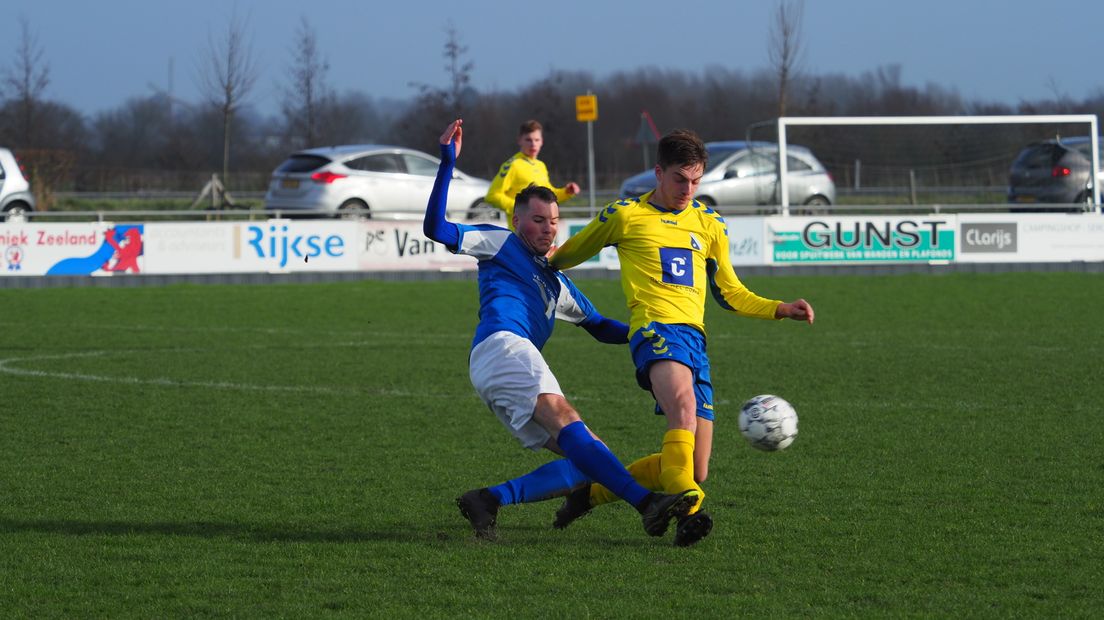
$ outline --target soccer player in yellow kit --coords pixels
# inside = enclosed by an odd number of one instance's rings
[[[569,182],[563,187],[554,187],[551,183],[546,165],[537,158],[543,145],[543,127],[537,120],[528,120],[520,126],[518,140],[520,150],[501,165],[486,195],[485,200],[506,214],[506,219],[512,230],[512,215],[517,194],[531,184],[549,188],[555,193],[558,203],[563,203],[581,190],[577,183]]]
[[[679,491],[696,488],[707,478],[712,446],[714,411],[704,326],[704,305],[707,289],[723,308],[743,316],[766,319],[787,318],[814,323],[814,308],[802,298],[790,303],[763,298],[749,290],[736,275],[730,261],[727,226],[720,214],[693,198],[709,157],[703,143],[692,131],[678,130],[663,137],[658,144],[655,190],[634,199],[624,199],[608,204],[592,222],[565,242],[552,256],[551,263],[555,269],[568,269],[585,261],[607,246],[616,246],[621,268],[621,283],[630,311],[630,345],[639,385],[654,395],[657,411],[668,420],[661,451],[628,466],[636,479],[650,476],[659,480],[642,481],[645,487]],[[700,509],[703,492],[696,506],[679,524],[674,543],[685,546],[697,542],[712,530],[712,518]],[[610,497],[596,484],[582,506],[577,493],[570,496],[557,515],[556,526],[561,527]]]

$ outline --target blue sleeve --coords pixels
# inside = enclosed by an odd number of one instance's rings
[[[629,340],[628,335],[629,329],[628,325],[617,320],[606,317],[596,312],[579,325],[585,329],[598,341],[609,344],[626,344]]]
[[[446,217],[446,212],[448,189],[453,173],[456,159],[454,143],[450,143],[446,145],[441,145],[441,161],[430,197],[427,206],[423,224],[423,231],[426,237],[443,244],[454,253],[458,248],[460,235],[456,224],[448,221]]]
[[[566,305],[558,302],[557,317],[571,322],[586,329],[590,335],[600,342],[611,344],[626,344],[629,339],[629,327],[625,323],[603,316],[581,290],[574,283],[571,279],[561,272],[555,272],[563,286],[561,295],[565,295],[572,303]]]

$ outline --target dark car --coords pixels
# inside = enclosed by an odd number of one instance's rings
[[[1082,210],[1095,202],[1092,192],[1091,175],[1091,140],[1087,137],[1075,137],[1057,140],[1048,140],[1029,144],[1018,154],[1011,167],[1008,194],[1008,202],[1022,205],[1064,205],[1075,204],[1080,205],[1075,210]],[[1099,171],[1096,179],[1104,178]]]

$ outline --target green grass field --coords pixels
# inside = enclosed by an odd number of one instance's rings
[[[0,336],[0,615],[6,617],[592,617],[872,616],[1099,618],[1104,612],[1104,387],[1103,276],[1061,273],[1017,274],[746,278],[748,285],[766,296],[809,298],[819,311],[816,326],[758,321],[708,311],[718,418],[707,505],[717,522],[712,535],[688,550],[644,535],[635,512],[622,504],[603,507],[563,532],[549,526],[558,501],[502,508],[498,543],[477,542],[452,502],[459,493],[525,472],[549,458],[520,449],[472,393],[465,359],[477,314],[474,282],[375,282],[305,285],[0,290],[4,327]],[[627,348],[600,344],[562,323],[545,354],[584,418],[627,461],[657,450],[664,426],[633,381]],[[735,417],[741,401],[760,392],[784,395],[800,412],[800,435],[789,450],[771,454],[754,451],[739,436]],[[599,308],[624,319],[625,310],[617,281],[580,282]]]

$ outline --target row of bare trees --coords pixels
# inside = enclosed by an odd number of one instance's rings
[[[441,127],[451,119],[463,115],[467,128],[463,169],[488,178],[513,151],[517,125],[531,117],[545,125],[546,144],[542,154],[557,182],[586,179],[586,128],[575,121],[574,96],[590,91],[598,94],[600,115],[595,127],[598,186],[605,189],[644,167],[651,134],[643,125],[647,114],[661,133],[677,127],[693,127],[705,140],[744,139],[750,126],[781,115],[940,115],[1104,112],[1104,92],[1079,102],[1060,95],[1048,100],[1010,104],[965,101],[954,91],[931,84],[919,89],[902,83],[900,65],[880,66],[860,75],[810,74],[801,70],[801,0],[780,0],[771,25],[770,68],[752,71],[720,65],[689,71],[643,68],[599,75],[586,71],[554,71],[513,91],[480,91],[473,86],[474,63],[454,26],[446,25],[443,52],[446,84],[412,82],[418,93],[406,101],[383,100],[355,90],[337,91],[329,81],[329,64],[314,27],[303,17],[289,51],[286,82],[279,85],[280,109],[274,116],[257,113],[253,96],[258,77],[256,58],[250,44],[248,19],[231,18],[221,32],[213,33],[199,56],[197,81],[205,97],[201,103],[180,102],[164,91],[128,100],[113,109],[87,118],[74,108],[46,97],[50,76],[46,55],[26,20],[0,95],[0,145],[13,147],[31,170],[42,204],[48,204],[51,191],[197,190],[216,170],[234,191],[262,190],[271,171],[292,150],[329,144],[385,142],[433,152]],[[864,147],[844,145],[838,135],[812,130],[799,139],[819,153],[839,179]],[[877,137],[880,159],[897,157],[906,138],[885,131]],[[964,137],[948,135],[922,156],[931,159],[947,156]],[[1010,145],[1021,144],[1028,136],[1006,135]]]

